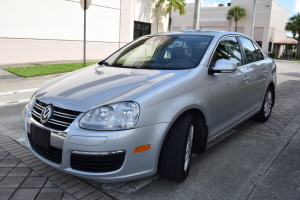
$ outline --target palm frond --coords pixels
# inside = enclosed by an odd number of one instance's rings
[[[300,35],[300,15],[299,13],[295,15],[291,17],[290,16],[290,21],[286,23],[285,30],[287,31],[291,31],[293,35],[293,37],[294,39],[297,33]]]
[[[177,11],[178,10],[180,15],[182,15],[186,14],[186,10],[185,7],[186,5],[185,0],[159,0],[156,5],[157,7],[158,5],[158,7],[166,2],[169,2],[164,6],[163,13],[164,15],[169,14],[173,9],[173,11]]]
[[[155,7],[157,8],[162,7],[160,6],[164,4],[166,0],[160,0],[156,3]]]
[[[237,21],[246,16],[247,13],[246,13],[245,9],[240,7],[241,6],[234,6],[234,7],[230,9],[227,13],[227,20],[231,20],[233,18]]]

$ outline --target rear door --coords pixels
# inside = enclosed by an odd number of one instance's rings
[[[266,88],[266,80],[268,72],[267,71],[267,63],[261,51],[255,43],[247,38],[239,37],[240,42],[243,48],[243,52],[245,56],[245,61],[249,71],[250,83],[249,81],[250,88],[249,90],[250,94],[248,99],[246,103],[252,112],[260,108],[264,95]]]
[[[214,53],[211,61],[209,67],[214,67],[217,60],[221,59],[225,59],[230,60],[237,64],[238,67],[236,72],[232,73],[215,73],[209,76],[210,87],[212,92],[211,111],[210,137],[211,139],[229,128],[243,118],[249,114],[249,110],[246,105],[247,100],[249,97],[249,72],[247,66],[243,65],[242,53],[237,39],[235,36],[229,36],[222,39],[219,43]]]

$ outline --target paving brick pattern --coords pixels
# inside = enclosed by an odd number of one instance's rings
[[[59,171],[45,164],[33,155],[28,149],[4,135],[0,133],[0,199],[2,200],[11,199],[9,200],[17,199],[15,200],[24,199],[29,200],[33,199],[42,200],[65,200],[84,199],[93,200],[100,199],[100,200],[113,199],[101,191],[97,187],[85,182],[85,181],[71,175]]]
[[[275,105],[268,121],[264,123],[261,123],[251,119],[241,124],[235,128],[235,130],[244,131],[256,134],[283,139],[289,141],[295,134],[300,128],[299,120],[297,116],[300,112],[300,75],[299,73],[293,73],[293,78],[286,74],[282,73],[278,73],[279,77],[280,75],[281,82],[277,84],[276,93]]]

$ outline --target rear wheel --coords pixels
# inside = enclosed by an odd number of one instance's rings
[[[254,119],[260,122],[264,122],[268,120],[269,118],[270,117],[274,102],[274,90],[270,87],[269,87],[266,92],[262,107],[260,111],[254,117]]]
[[[194,129],[195,131],[194,122],[194,116],[190,113],[186,113],[178,118],[174,123],[166,137],[161,151],[160,159],[160,163],[161,173],[162,177],[171,180],[181,182],[185,180],[188,175],[189,171],[193,145],[194,137]]]

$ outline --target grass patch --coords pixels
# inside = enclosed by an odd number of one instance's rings
[[[4,68],[4,70],[5,70],[19,76],[27,78],[28,77],[32,77],[46,75],[61,73],[70,72],[84,67],[83,64],[84,63],[66,63],[64,64],[59,64],[39,65],[22,67],[14,67]],[[89,66],[96,63],[97,62],[90,62],[86,63],[86,66]]]

